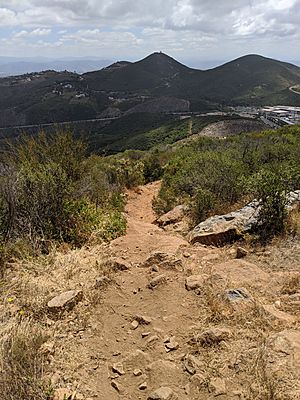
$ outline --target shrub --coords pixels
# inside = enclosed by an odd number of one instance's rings
[[[215,198],[213,194],[208,190],[199,188],[196,193],[192,200],[191,205],[191,217],[193,224],[197,225],[205,219],[207,218],[209,212],[214,208],[215,202]]]
[[[286,208],[288,200],[287,198],[287,194],[291,187],[291,171],[280,167],[278,170],[274,169],[275,170],[266,169],[262,170],[250,179],[250,184],[253,190],[260,202],[260,208],[257,225],[260,232],[261,238],[267,238],[282,233],[285,229],[285,223],[287,216],[287,212]]]

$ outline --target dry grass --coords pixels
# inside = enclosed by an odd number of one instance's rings
[[[1,365],[0,386],[1,400],[50,400],[52,397],[52,391],[50,385],[44,381],[44,357],[39,350],[48,338],[43,331],[35,326],[30,320],[14,324],[10,331],[2,336],[0,357]]]
[[[300,291],[300,275],[292,275],[289,277],[285,278],[285,280],[283,284],[281,289],[281,293],[284,294],[292,295]]]

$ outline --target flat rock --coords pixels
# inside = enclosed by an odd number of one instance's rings
[[[177,400],[178,398],[178,397],[171,388],[167,387],[161,387],[159,388],[153,392],[148,396],[148,400]]]
[[[82,291],[76,290],[71,290],[60,294],[60,295],[56,296],[49,301],[47,305],[50,310],[53,311],[67,308],[69,309],[75,306],[75,304],[79,302],[82,299],[83,295]]]

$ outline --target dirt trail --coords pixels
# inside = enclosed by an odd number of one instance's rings
[[[194,291],[187,291],[185,285],[187,277],[191,275],[207,276],[214,266],[234,257],[230,248],[218,249],[201,246],[192,246],[180,235],[164,231],[153,223],[155,217],[152,207],[152,200],[159,190],[159,183],[155,182],[128,193],[128,203],[126,207],[128,226],[127,234],[111,243],[108,250],[109,255],[127,262],[130,269],[112,274],[112,282],[97,291],[90,285],[90,293],[85,294],[88,301],[79,304],[66,320],[62,322],[62,328],[69,321],[69,328],[57,338],[63,338],[53,360],[52,369],[61,371],[56,380],[74,388],[75,383],[84,400],[147,400],[150,393],[162,386],[171,388],[180,400],[205,400],[217,398],[221,400],[251,399],[243,396],[244,387],[251,383],[252,375],[247,376],[248,362],[250,368],[254,361],[255,353],[261,335],[253,322],[253,333],[249,322],[226,319],[211,319],[211,313],[218,313],[214,307],[221,307],[216,299],[196,295]],[[199,346],[190,344],[196,332],[213,327],[224,328],[224,324],[234,330],[236,339],[228,345],[223,341],[223,346],[199,350]],[[169,261],[165,264],[154,263],[143,267],[143,263],[152,253],[157,251],[169,254]],[[250,273],[244,275],[249,281],[248,289],[259,291],[261,287],[255,267],[251,266]],[[163,274],[159,286],[149,289],[149,282]],[[247,263],[232,266],[240,268],[242,279],[243,269],[247,270]],[[274,282],[270,280],[271,296],[275,296]],[[220,269],[221,274],[232,268],[229,263],[224,271]],[[267,292],[266,278],[262,284]],[[145,322],[139,316],[147,317]],[[210,301],[212,309],[207,308]],[[169,339],[171,350],[167,347]]]
[[[134,263],[141,262],[153,251],[158,251],[176,253],[179,247],[189,244],[180,235],[168,234],[153,223],[156,217],[152,207],[152,201],[159,191],[160,185],[158,181],[139,188],[137,191],[132,191],[128,192],[128,202],[125,210],[127,221],[127,234],[123,237],[116,239],[111,245],[112,251],[119,256],[123,256],[127,259]]]

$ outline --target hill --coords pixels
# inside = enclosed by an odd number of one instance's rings
[[[100,118],[104,115],[120,115],[128,112],[157,112],[159,102],[164,105],[161,112],[174,111],[187,111],[187,103],[191,111],[217,110],[228,105],[265,105],[280,104],[300,106],[300,97],[298,93],[289,89],[300,85],[300,68],[294,65],[256,55],[250,55],[242,57],[213,69],[203,71],[190,68],[163,53],[154,53],[139,61],[135,62],[120,61],[100,70],[80,75],[75,73],[48,71],[0,79],[0,127],[16,125],[37,124]]]

